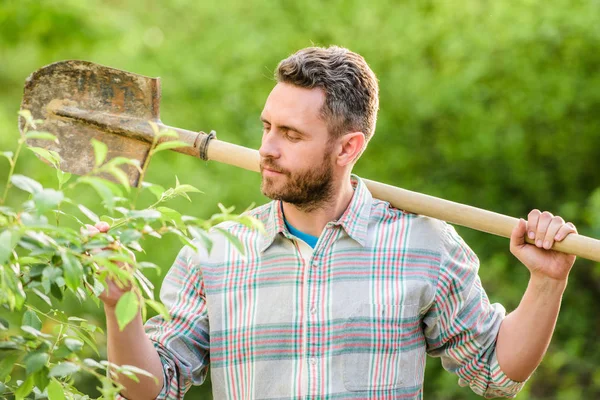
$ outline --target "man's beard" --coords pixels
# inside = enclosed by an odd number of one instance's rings
[[[262,159],[260,165],[262,171],[264,167],[282,173],[282,175],[276,178],[268,177],[263,176],[261,190],[264,195],[274,200],[279,200],[293,205],[306,212],[312,211],[318,208],[332,197],[333,189],[333,170],[330,164],[330,159],[331,149],[325,153],[323,162],[319,166],[295,173],[281,169],[271,158],[266,158]],[[285,180],[285,182],[277,184],[275,179]]]

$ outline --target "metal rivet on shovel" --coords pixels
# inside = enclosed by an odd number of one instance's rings
[[[28,144],[57,151],[63,160],[60,165],[61,170],[81,175],[87,173],[94,167],[94,154],[90,140],[94,138],[108,145],[107,160],[119,156],[137,160],[143,165],[154,139],[154,133],[147,121],[155,122],[160,130],[171,129],[179,134],[178,140],[188,143],[191,147],[180,147],[172,150],[200,158],[218,161],[253,171],[259,171],[259,156],[258,151],[217,140],[212,133],[195,132],[166,126],[160,120],[159,108],[160,98],[160,82],[158,78],[151,78],[84,61],[70,60],[55,63],[37,70],[26,81],[21,109],[29,109],[34,118],[45,120],[39,129],[50,132],[58,137],[60,144],[39,140],[28,140]],[[387,201],[396,208],[442,220],[508,238],[519,219],[368,180],[364,180],[374,197]],[[600,240],[579,235],[571,234],[561,242],[555,242],[553,249],[600,262]],[[133,166],[124,166],[132,186],[138,186],[139,172]],[[158,143],[175,139],[164,135]],[[24,121],[20,120],[20,130],[24,129]]]

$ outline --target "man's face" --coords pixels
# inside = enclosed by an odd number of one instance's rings
[[[262,193],[270,198],[284,201],[305,210],[312,210],[329,199],[332,194],[334,163],[332,155],[334,141],[330,141],[327,126],[320,116],[320,111],[325,98],[324,92],[320,89],[306,89],[283,83],[278,83],[268,97],[261,118],[263,125],[262,145],[259,151],[261,157]]]

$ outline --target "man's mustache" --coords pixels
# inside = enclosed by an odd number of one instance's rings
[[[262,159],[260,162],[260,167],[261,171],[266,168],[267,169],[284,174],[287,174],[287,171],[283,169],[271,160],[269,159]]]

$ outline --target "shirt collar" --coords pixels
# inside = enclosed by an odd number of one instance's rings
[[[351,182],[354,189],[354,193],[350,203],[347,208],[339,219],[330,223],[334,225],[339,225],[345,230],[348,235],[362,246],[365,246],[367,242],[368,229],[372,200],[372,196],[363,181],[357,176],[353,174],[351,177]],[[270,203],[270,209],[266,221],[264,221],[266,234],[263,238],[263,242],[261,248],[261,252],[266,250],[273,242],[278,234],[282,233],[285,237],[290,238],[290,234],[285,226],[283,214],[281,210],[281,201],[275,200]]]

